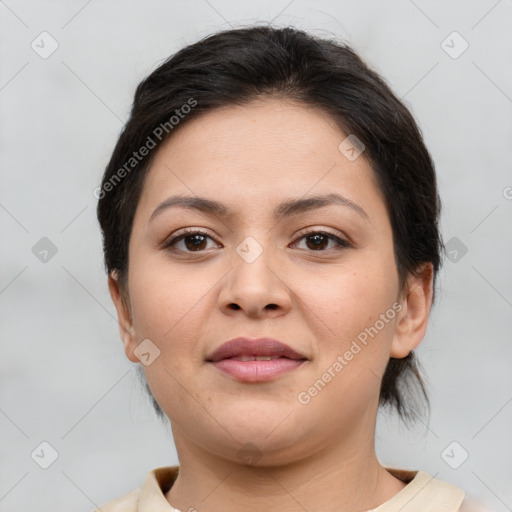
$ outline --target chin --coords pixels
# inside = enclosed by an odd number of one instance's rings
[[[215,448],[210,451],[218,456],[247,467],[263,467],[282,466],[292,463],[301,459],[302,455],[297,452],[296,440],[291,441],[288,435],[285,439],[280,439],[270,440],[262,436],[261,441],[255,440],[249,441],[233,446],[233,441],[227,445],[223,445],[223,443],[214,443]]]

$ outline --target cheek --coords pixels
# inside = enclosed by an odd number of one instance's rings
[[[376,406],[380,387],[380,380],[389,359],[390,346],[394,335],[397,314],[395,274],[374,263],[372,273],[362,271],[341,272],[325,282],[324,287],[312,286],[306,294],[312,311],[307,315],[311,323],[310,328],[316,335],[316,358],[313,374],[303,385],[301,399],[308,402],[306,410],[309,414],[321,414],[328,410],[332,411],[326,421],[333,428],[353,417],[360,417],[368,412],[368,404]]]
[[[170,419],[180,425],[181,421],[180,411],[188,410],[190,415],[199,414],[195,421],[204,422],[200,415],[200,411],[190,411],[191,396],[197,365],[202,363],[198,342],[205,319],[204,309],[207,305],[208,297],[204,297],[212,286],[199,275],[186,275],[182,272],[171,271],[166,265],[151,264],[138,266],[134,264],[130,289],[130,294],[133,310],[133,323],[138,342],[148,337],[158,348],[161,354],[149,365],[144,367],[146,379],[153,395]]]
[[[200,342],[205,336],[205,323],[214,306],[210,292],[219,278],[208,271],[200,272],[195,269],[186,268],[178,269],[166,263],[154,261],[150,264],[138,265],[134,257],[131,271],[130,294],[133,312],[133,324],[138,342],[148,337],[160,350],[159,356],[151,365],[144,368],[148,384],[158,402],[164,406],[169,399],[173,404],[168,410],[172,412],[176,406],[186,408],[187,402],[183,395],[183,386],[191,390],[197,378],[197,368],[203,364],[203,347]],[[145,261],[141,258],[139,262]]]
[[[134,259],[131,269],[129,289],[134,315],[133,321],[135,329],[139,336],[154,337],[162,343],[166,343],[179,333],[183,337],[188,330],[190,326],[200,327],[205,318],[200,314],[207,300],[207,294],[214,283],[213,276],[206,272],[200,274],[192,269],[183,268],[172,268],[167,264],[147,258],[139,258],[140,264]]]
[[[321,352],[341,349],[366,328],[371,327],[379,317],[391,308],[397,293],[397,277],[391,265],[385,265],[375,258],[364,257],[361,253],[343,265],[331,266],[325,273],[319,274],[310,273],[304,280],[305,285],[300,292],[301,297],[308,307],[304,311],[310,311],[309,315],[314,323],[313,332],[321,332],[325,334],[318,341],[325,340]],[[388,335],[390,323],[387,323],[385,330]]]
[[[347,416],[363,414],[366,406],[377,399],[380,387],[380,380],[389,359],[390,348],[394,333],[397,313],[396,309],[397,277],[391,265],[386,265],[382,257],[361,257],[354,263],[331,273],[329,279],[309,280],[309,289],[304,291],[312,311],[309,315],[312,331],[317,334],[316,359],[313,377],[304,389],[305,398],[315,402],[310,412],[336,405],[331,418],[334,424]]]

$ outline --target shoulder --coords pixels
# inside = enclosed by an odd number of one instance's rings
[[[371,512],[395,512],[399,510],[402,512],[416,512],[420,510],[423,512],[458,512],[463,502],[465,495],[463,490],[449,483],[434,477],[422,470],[412,471],[386,467],[386,470],[405,483],[406,485],[401,491],[386,502]]]
[[[446,481],[437,478],[422,470],[415,471],[385,467],[389,472],[404,482],[406,486],[391,500],[382,507],[377,509],[377,512],[387,512],[395,509],[403,512],[416,510],[442,512],[497,512],[472,496],[467,496],[464,490]],[[397,509],[395,505],[400,505]]]
[[[95,512],[137,512],[138,505],[141,489],[136,489],[116,499],[110,501],[94,511]]]
[[[490,508],[484,503],[472,498],[466,498],[463,502],[458,512],[496,512],[495,510]]]
[[[179,470],[179,466],[169,466],[153,469],[147,474],[141,487],[125,494],[119,498],[112,500],[98,508],[93,512],[149,512],[164,509],[169,511],[169,505],[165,497],[165,493],[170,489],[177,477]]]

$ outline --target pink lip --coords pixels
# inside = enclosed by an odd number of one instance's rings
[[[250,339],[246,338],[236,338],[225,343],[207,357],[207,361],[212,363],[216,368],[243,382],[260,382],[272,379],[299,367],[307,360],[305,356],[297,352],[290,347],[276,340],[269,338]],[[256,360],[242,361],[233,358],[245,356],[249,357],[262,356],[271,356],[277,359],[265,360]]]

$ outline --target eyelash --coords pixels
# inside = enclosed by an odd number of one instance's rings
[[[193,235],[201,235],[213,240],[213,238],[206,232],[194,229],[189,229],[165,242],[163,248],[172,251],[181,251],[173,246],[180,241]],[[346,248],[351,247],[350,243],[329,232],[320,230],[315,230],[301,234],[297,240],[301,240],[309,236],[318,234],[325,236],[331,240],[335,241],[339,246],[335,249],[340,250]],[[191,253],[199,253],[204,252],[204,250],[196,251],[190,251],[186,250],[180,252]],[[330,249],[324,250],[308,250],[311,252],[328,252]]]

